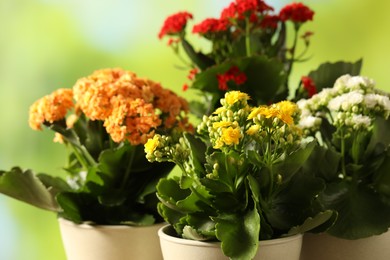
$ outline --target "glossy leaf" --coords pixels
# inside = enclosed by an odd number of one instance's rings
[[[217,237],[221,242],[221,247],[224,254],[232,259],[242,260],[251,259],[257,254],[259,238],[260,228],[260,218],[256,209],[248,210],[239,214],[224,214],[212,219],[214,219],[216,223],[216,233]]]
[[[14,167],[9,171],[0,171],[0,192],[6,195],[40,208],[47,210],[57,212],[62,211],[55,199],[55,194],[51,190],[50,181],[52,185],[56,185],[56,188],[61,189],[61,187],[65,187],[62,182],[59,182],[54,179],[48,180],[44,183],[30,170],[26,170],[24,171],[18,167]],[[50,185],[45,187],[45,184]]]

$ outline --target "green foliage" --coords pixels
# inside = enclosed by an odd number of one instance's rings
[[[328,87],[326,91],[320,92],[318,96],[305,101],[305,115],[321,115],[321,120],[319,125],[304,128],[310,135],[317,138],[319,145],[315,147],[304,167],[306,171],[323,180],[326,188],[319,195],[316,207],[324,211],[333,210],[337,212],[337,218],[334,224],[327,232],[336,237],[347,239],[358,239],[380,234],[387,231],[390,226],[390,180],[389,176],[390,168],[390,139],[388,134],[390,130],[389,110],[390,106],[389,95],[380,90],[376,89],[374,83],[370,79],[358,76],[354,77],[346,75],[337,80],[332,90],[330,86],[334,85],[326,81],[342,73],[357,74],[361,66],[361,61],[349,64],[340,63],[323,65],[316,71],[311,73],[314,80],[323,82],[319,86]],[[361,94],[362,102],[343,100],[343,106],[332,106],[336,100],[348,96],[351,100]],[[367,118],[366,124],[360,124],[352,119],[355,118]],[[375,102],[369,102],[370,96],[375,96]],[[353,106],[349,108],[349,102],[355,102]]]
[[[51,125],[50,128],[63,136],[65,144],[70,147],[70,152],[68,165],[65,169],[69,175],[66,180],[45,174],[34,174],[31,170],[23,171],[19,168],[14,168],[9,171],[1,171],[0,176],[0,192],[35,206],[58,213],[62,217],[77,223],[88,221],[100,224],[150,225],[162,220],[157,211],[156,205],[158,200],[155,193],[158,180],[169,173],[175,165],[167,162],[161,164],[151,163],[146,160],[143,145],[134,146],[127,142],[117,144],[112,142],[103,127],[83,116],[76,123],[73,129],[67,129],[60,123]]]
[[[334,212],[330,210],[321,212],[315,198],[324,187],[322,180],[315,177],[301,167],[291,167],[305,163],[315,146],[314,142],[306,143],[292,153],[282,158],[277,167],[287,179],[278,184],[271,193],[262,188],[262,181],[263,167],[248,157],[252,151],[241,155],[235,151],[223,152],[209,148],[203,149],[205,143],[198,137],[187,134],[183,137],[193,152],[192,158],[197,166],[195,172],[188,169],[179,176],[168,178],[162,178],[157,185],[157,194],[161,202],[158,207],[159,212],[164,219],[173,226],[177,234],[187,239],[221,241],[221,247],[224,253],[232,259],[252,259],[257,251],[259,239],[269,239],[308,231],[316,228],[320,231],[326,230],[333,222],[335,217]],[[200,161],[207,161],[204,165],[196,163]]]

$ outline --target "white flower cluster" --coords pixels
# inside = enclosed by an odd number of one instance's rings
[[[314,132],[318,130],[321,125],[323,119],[326,119],[337,128],[345,127],[349,130],[368,129],[372,126],[374,118],[378,116],[387,119],[390,113],[390,100],[387,94],[375,88],[375,82],[367,77],[357,76],[351,76],[347,74],[342,76],[336,80],[333,88],[325,88],[319,93],[314,95],[309,99],[303,99],[297,102],[298,105],[302,112],[299,125],[304,129],[310,132]]]

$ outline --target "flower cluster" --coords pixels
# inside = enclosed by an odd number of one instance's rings
[[[185,100],[152,80],[138,77],[135,73],[117,68],[97,70],[90,75],[79,79],[71,89],[59,89],[33,103],[30,108],[29,124],[33,130],[42,130],[43,125],[56,132],[55,140],[61,143],[68,148],[68,161],[64,169],[67,173],[66,179],[58,178],[45,174],[33,175],[31,170],[24,171],[16,166],[10,171],[0,171],[0,191],[21,200],[41,208],[57,212],[60,216],[76,223],[85,222],[100,224],[149,225],[163,220],[157,213],[155,187],[158,180],[169,173],[174,167],[173,163],[152,164],[145,158],[144,147],[145,142],[156,134],[171,135],[193,130],[188,120],[188,105]],[[16,180],[12,187],[7,186],[7,177]]]
[[[390,188],[390,179],[388,178],[390,169],[390,142],[388,135],[390,128],[390,103],[389,94],[377,89],[373,80],[362,76],[351,76],[347,74],[337,78],[332,88],[324,88],[317,94],[308,99],[303,99],[297,102],[302,111],[302,115],[299,124],[303,129],[304,134],[316,138],[319,145],[308,161],[311,166],[311,173],[325,181],[326,189],[317,197],[323,209],[330,209],[338,212],[338,218],[333,226],[327,231],[332,235],[346,239],[353,239],[362,238],[386,232],[390,226]]]
[[[318,130],[324,117],[329,122],[338,129],[343,138],[357,130],[371,131],[376,117],[388,118],[390,114],[390,100],[388,95],[375,88],[375,84],[373,80],[366,77],[345,75],[337,79],[333,88],[325,88],[319,93],[314,95],[308,100],[304,99],[300,100],[298,104],[302,110],[302,116],[300,124],[306,131],[312,132]]]
[[[211,51],[207,53],[196,51],[186,38],[186,29],[188,21],[194,16],[187,12],[179,12],[168,17],[165,21],[159,34],[159,38],[169,37],[168,42],[178,56],[182,55],[179,49],[181,45],[190,60],[186,65],[189,70],[197,69],[196,77],[191,77],[191,88],[201,90],[200,94],[204,95],[203,110],[197,111],[199,116],[215,109],[218,105],[217,101],[222,98],[224,93],[229,90],[238,90],[249,94],[252,98],[251,102],[256,105],[267,104],[287,99],[289,95],[288,79],[294,63],[305,60],[304,55],[309,45],[309,39],[313,32],[307,32],[301,35],[305,48],[299,55],[296,53],[300,29],[304,23],[313,20],[314,12],[308,7],[300,3],[292,3],[283,7],[277,14],[273,7],[261,0],[235,0],[222,10],[219,18],[208,18],[192,27],[192,33],[208,40],[211,44]],[[287,47],[287,23],[292,23],[294,32],[291,46]],[[188,89],[188,83],[183,89]],[[198,104],[194,108],[202,107]]]
[[[249,105],[250,98],[248,94],[238,91],[228,91],[220,101],[221,106],[209,115],[205,115],[198,127],[195,135],[188,134],[173,136],[156,135],[144,145],[148,160],[161,162],[172,161],[182,169],[182,175],[161,179],[157,186],[157,194],[161,202],[158,206],[160,215],[175,228],[178,235],[184,238],[199,240],[218,240],[222,242],[222,250],[228,257],[240,259],[252,259],[256,253],[259,239],[266,239],[295,234],[318,226],[327,227],[332,211],[317,212],[315,198],[322,189],[321,181],[304,172],[302,166],[313,150],[314,142],[302,139],[302,133],[296,124],[299,117],[299,110],[295,102],[283,101],[267,106],[263,105],[256,107]],[[303,192],[301,187],[294,187],[303,180],[307,186]],[[250,222],[251,229],[244,228]],[[225,235],[235,233],[235,236]],[[244,246],[241,241],[246,241]]]
[[[31,106],[29,122],[32,129],[41,130],[41,124],[51,124],[63,120],[71,109],[75,107],[75,112],[72,116],[72,124],[67,124],[68,128],[74,124],[74,114],[78,117],[82,113],[91,120],[103,121],[103,125],[113,141],[119,143],[126,140],[133,145],[144,144],[148,138],[152,137],[159,128],[166,132],[175,127],[179,127],[184,130],[190,127],[186,115],[188,108],[186,101],[167,89],[162,88],[160,84],[147,79],[138,78],[135,73],[118,69],[105,69],[96,71],[89,76],[78,80],[72,89],[62,89],[55,91],[51,94],[40,99]]]

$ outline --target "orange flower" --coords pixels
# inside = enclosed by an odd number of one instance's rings
[[[162,122],[156,114],[151,103],[147,103],[142,99],[134,99],[136,100],[118,98],[114,102],[114,108],[111,115],[105,120],[104,125],[106,127],[106,131],[110,134],[113,141],[118,142],[128,140],[133,145],[144,144],[154,133],[154,129],[158,127]]]
[[[109,116],[112,110],[111,101],[112,97],[124,91],[120,89],[131,84],[131,80],[135,77],[134,73],[121,70],[122,69],[104,69],[95,71],[93,74],[87,77],[79,79],[73,87],[74,97],[79,107],[85,114],[88,117],[92,120],[103,120]],[[130,88],[126,88],[127,92],[130,92]]]
[[[43,97],[32,104],[29,111],[29,124],[32,129],[37,130],[42,130],[41,125],[46,122],[52,123],[59,120],[64,119],[69,109],[74,108],[73,97],[73,91],[70,89],[59,89],[48,95]]]

